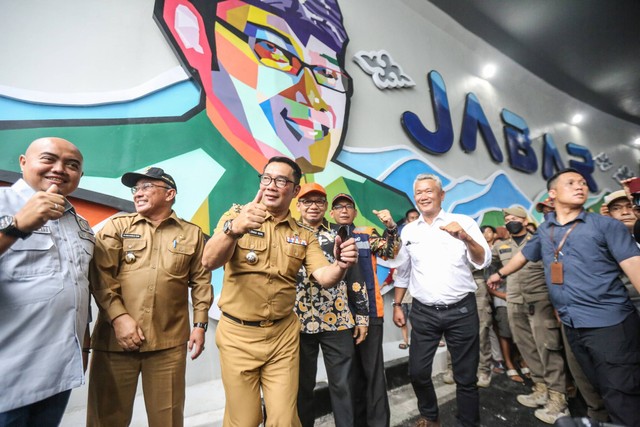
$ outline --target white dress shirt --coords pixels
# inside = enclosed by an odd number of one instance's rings
[[[471,292],[475,292],[477,287],[472,276],[472,270],[485,268],[491,262],[491,251],[478,226],[472,218],[461,214],[446,213],[442,209],[430,225],[421,216],[404,227],[401,233],[402,246],[397,257],[397,275],[395,281],[395,286],[408,289],[413,298],[424,304],[454,304]],[[474,263],[465,243],[439,228],[456,221],[475,242],[482,246],[485,254],[483,264]]]

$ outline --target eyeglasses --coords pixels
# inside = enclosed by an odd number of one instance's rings
[[[278,188],[284,188],[286,187],[288,183],[293,183],[295,185],[296,183],[284,177],[280,176],[276,177],[272,177],[268,175],[262,174],[264,175],[259,175],[260,180],[260,184],[264,185],[265,187],[270,185],[272,181],[275,181],[275,186]]]
[[[158,185],[151,183],[145,183],[139,186],[134,186],[130,188],[132,194],[136,194],[139,190],[146,192],[153,187],[163,188],[167,190],[171,189],[171,187],[169,187]]]
[[[314,203],[317,207],[321,208],[325,207],[327,203],[327,200],[321,199],[300,199],[299,202],[305,207],[311,207]]]
[[[346,210],[351,210],[355,209],[354,205],[352,204],[340,204],[332,206],[332,209],[337,211]]]
[[[322,86],[341,93],[347,93],[351,86],[351,78],[345,71],[332,69],[319,65],[309,64],[303,61],[297,56],[289,51],[270,41],[265,39],[251,36],[241,31],[222,19],[215,20],[233,34],[248,44],[251,48],[253,52],[262,65],[284,72],[291,75],[298,76],[305,67],[311,70],[317,83]],[[261,32],[272,33],[266,29],[253,24],[247,23]]]

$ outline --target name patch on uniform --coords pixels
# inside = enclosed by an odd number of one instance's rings
[[[40,234],[51,234],[51,230],[49,226],[43,226],[38,229],[33,231],[33,233]]]
[[[506,248],[508,249],[499,249],[499,253],[501,254],[508,253],[512,252],[511,248]]]
[[[265,233],[261,231],[257,230],[255,230],[251,229],[250,231],[249,229],[249,234],[264,238],[263,237],[265,236]]]
[[[141,238],[142,236],[138,234],[123,233],[122,236],[122,238]]]
[[[288,236],[287,235],[286,240],[288,243],[295,244],[305,246],[307,246],[307,241],[303,239],[299,239],[301,238],[297,235],[296,235],[292,237]]]

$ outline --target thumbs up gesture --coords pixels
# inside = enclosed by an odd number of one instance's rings
[[[65,197],[59,193],[57,185],[53,184],[45,191],[37,191],[15,215],[15,221],[19,230],[27,232],[31,232],[41,227],[50,220],[59,219],[64,214],[65,208]]]
[[[267,207],[261,203],[263,195],[263,190],[259,189],[253,201],[243,206],[238,216],[233,220],[233,232],[242,234],[246,233],[250,230],[260,228],[265,221],[267,216]]]
[[[386,228],[390,229],[394,229],[396,227],[396,223],[395,222],[391,216],[390,211],[386,209],[384,209],[379,211],[377,210],[373,210],[372,213],[376,215],[380,221],[384,224]]]

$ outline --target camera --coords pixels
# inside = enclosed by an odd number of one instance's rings
[[[635,178],[628,183],[628,184],[631,195],[633,199],[633,203],[635,207],[640,207],[640,178]]]

